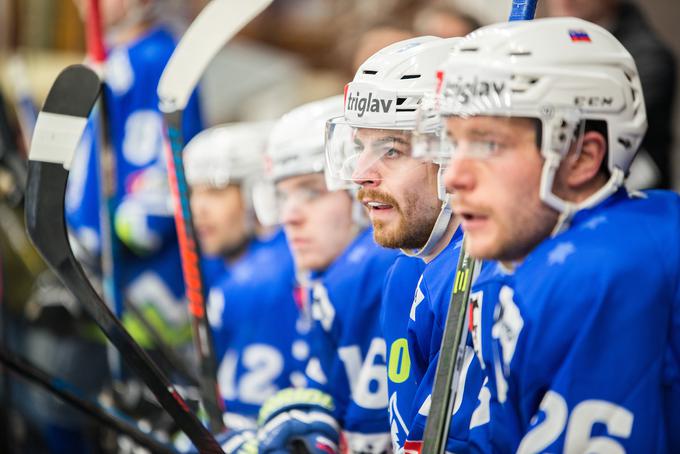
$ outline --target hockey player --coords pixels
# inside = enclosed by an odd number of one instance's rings
[[[383,330],[390,343],[387,348],[389,363],[390,422],[395,453],[403,449],[408,440],[410,446],[417,446],[422,438],[445,317],[453,285],[453,271],[457,262],[462,235],[457,218],[453,215],[441,178],[443,168],[438,162],[415,157],[410,143],[416,126],[416,112],[426,93],[434,90],[436,70],[458,40],[429,37],[418,37],[388,46],[371,57],[361,66],[354,79],[347,87],[344,117],[329,121],[326,147],[327,157],[335,177],[350,180],[362,185],[357,197],[368,209],[377,243],[390,248],[401,248],[404,254],[417,257],[423,262],[424,270],[420,276],[406,258],[399,259],[387,280],[385,294],[393,296],[385,301]],[[465,397],[456,410],[449,449],[458,452],[465,450],[470,416],[476,406],[482,382],[481,368],[473,365],[464,379]]]
[[[263,154],[271,122],[237,123],[215,127],[199,133],[185,148],[185,164],[187,181],[191,189],[191,205],[200,244],[205,253],[224,261],[223,270],[209,291],[208,310],[218,364],[218,382],[226,406],[225,425],[231,429],[254,427],[257,412],[266,399],[281,389],[289,387],[302,375],[305,346],[295,333],[298,311],[293,296],[295,278],[293,262],[283,232],[267,234],[257,225],[252,200],[253,187],[263,176]]]
[[[175,41],[168,29],[157,22],[157,14],[162,0],[130,0],[126,2],[103,0],[101,4],[102,19],[109,47],[104,73],[108,138],[113,148],[115,175],[115,192],[113,199],[111,241],[116,252],[114,257],[115,283],[123,296],[142,311],[168,344],[175,346],[187,344],[190,338],[190,328],[184,298],[184,289],[177,240],[169,197],[163,142],[163,119],[158,109],[157,84],[163,69],[175,47]],[[101,252],[99,155],[101,147],[98,127],[91,121],[83,138],[69,178],[66,203],[67,221],[74,236],[89,254],[98,257]],[[202,128],[197,104],[194,98],[185,113],[183,133],[188,140]],[[128,313],[123,315],[126,326],[142,346],[152,348],[153,343],[142,325]],[[84,14],[84,1],[78,0],[77,4]]]
[[[442,98],[438,104],[447,133],[441,147],[451,158],[445,178],[455,212],[461,216],[471,254],[477,257],[500,260],[495,274],[474,286],[472,323],[475,349],[488,374],[490,423],[486,434],[494,452],[680,452],[680,419],[679,276],[680,250],[680,201],[676,193],[657,191],[629,194],[622,184],[646,130],[644,99],[636,66],[627,50],[605,29],[580,19],[560,18],[488,26],[465,38],[444,68]]]
[[[338,96],[302,106],[285,115],[275,127],[268,146],[272,186],[269,190],[271,211],[278,214],[270,219],[277,219],[283,224],[301,280],[311,291],[311,311],[313,322],[309,335],[310,359],[306,370],[308,388],[285,390],[265,404],[260,414],[260,452],[281,452],[302,444],[311,453],[338,452],[342,443],[347,452],[380,453],[389,450],[389,432],[386,412],[387,406],[385,348],[378,324],[383,277],[396,256],[395,252],[380,248],[373,243],[371,231],[367,229],[362,207],[353,200],[354,196],[348,185],[325,179],[323,133],[326,120],[342,112],[342,97]]]

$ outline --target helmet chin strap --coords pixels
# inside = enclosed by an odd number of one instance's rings
[[[452,216],[452,211],[450,197],[446,192],[443,182],[443,175],[445,168],[444,164],[438,163],[439,167],[437,175],[437,180],[438,196],[442,203],[441,209],[436,220],[429,237],[425,244],[420,249],[400,249],[404,254],[410,257],[424,258],[431,254],[441,239],[445,234]]]
[[[560,213],[557,221],[551,233],[551,237],[554,237],[568,229],[575,214],[582,210],[591,208],[599,204],[612,195],[623,185],[625,178],[624,172],[620,168],[615,168],[612,173],[606,184],[586,199],[579,203],[568,202],[554,194],[552,190],[556,173],[561,162],[561,158],[559,154],[554,152],[549,154],[543,165],[539,195],[541,200],[546,204]]]

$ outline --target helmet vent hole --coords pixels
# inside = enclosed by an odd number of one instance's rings
[[[373,75],[377,74],[378,71],[376,70],[363,70],[363,74],[369,75]]]
[[[462,48],[461,47],[460,52],[478,52],[479,50],[479,48],[477,47],[468,47],[464,48]]]
[[[507,54],[510,56],[521,57],[525,57],[533,55],[531,51],[512,51]]]
[[[401,78],[401,80],[417,79],[421,77],[421,75],[419,74],[411,74],[407,75],[403,75]]]

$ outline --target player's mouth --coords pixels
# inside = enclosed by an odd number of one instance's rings
[[[468,232],[472,232],[480,229],[486,226],[489,218],[487,216],[469,211],[459,211],[458,213],[461,218],[461,223],[464,231]]]
[[[310,240],[306,238],[302,237],[289,237],[289,241],[290,247],[297,250],[306,248],[310,243]]]
[[[363,204],[370,210],[368,211],[375,210],[380,211],[389,210],[393,208],[393,205],[386,203],[375,201],[365,201]]]
[[[394,205],[385,202],[374,200],[365,200],[361,202],[367,208],[368,214],[372,222],[379,220],[385,221],[389,218],[392,218],[397,211]]]

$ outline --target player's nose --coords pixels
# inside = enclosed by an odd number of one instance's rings
[[[474,164],[473,160],[465,157],[457,157],[450,160],[445,171],[443,176],[444,182],[447,192],[451,193],[464,191],[468,191],[474,188],[475,184]]]

